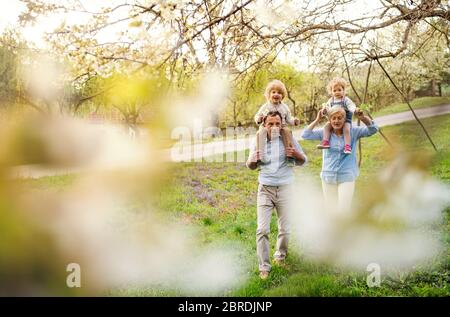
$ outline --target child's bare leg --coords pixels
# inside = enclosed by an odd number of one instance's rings
[[[318,145],[317,146],[318,149],[326,149],[330,147],[329,141],[331,133],[331,126],[329,122],[327,122],[325,126],[323,128],[323,137],[322,142]]]
[[[351,125],[350,123],[346,122],[345,122],[343,130],[344,135],[344,139],[345,143],[346,144],[350,145],[351,141],[350,135]]]
[[[292,133],[290,129],[286,127],[282,127],[280,130],[280,133],[282,137],[283,144],[284,144],[286,148],[289,147],[293,147],[293,138]]]
[[[331,133],[331,124],[328,122],[327,122],[323,129],[323,140],[329,141]]]
[[[260,155],[260,160],[264,162],[265,160],[264,156],[266,143],[267,143],[267,137],[268,131],[265,127],[261,125],[259,128],[258,132],[257,130],[257,135],[256,150],[259,151]]]
[[[283,127],[280,129],[280,133],[282,137],[283,145],[284,143],[285,148],[292,147],[293,147],[293,136],[291,130],[287,127]],[[287,156],[287,164],[290,166],[295,166],[295,159],[291,156]]]
[[[350,154],[352,150],[351,147],[351,136],[350,138],[351,123],[347,122],[345,122],[343,129],[344,138],[345,144],[344,149],[344,153],[349,154]]]

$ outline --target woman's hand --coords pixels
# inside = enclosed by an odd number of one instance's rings
[[[310,123],[306,128],[306,130],[313,130],[316,125],[320,122],[323,117],[325,117],[324,113],[324,109],[326,108],[323,108],[318,111],[318,112],[315,120]]]
[[[363,114],[365,113],[359,108],[356,108],[354,113],[356,117],[360,120],[366,125],[368,126],[372,124],[372,122],[371,118]]]
[[[317,122],[320,122],[321,119],[325,117],[326,110],[325,106],[324,108],[320,109],[318,112],[316,119]]]
[[[354,112],[355,116],[360,120],[364,117],[364,115],[363,111],[359,108],[357,106]]]

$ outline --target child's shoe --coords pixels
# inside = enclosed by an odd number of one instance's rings
[[[328,140],[322,140],[322,142],[318,145],[317,146],[318,149],[328,149],[330,148],[330,144]]]
[[[349,144],[345,144],[344,151],[345,154],[350,154],[352,153],[352,149],[350,145]]]

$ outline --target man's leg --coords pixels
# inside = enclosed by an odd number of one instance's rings
[[[278,231],[276,251],[274,255],[275,260],[279,261],[283,261],[286,257],[288,249],[289,238],[290,232],[290,221],[289,217],[290,202],[290,198],[292,194],[292,187],[288,185],[283,186],[279,186],[277,190],[277,194],[276,198],[275,205],[277,211],[278,223]]]
[[[272,198],[272,194],[273,188],[269,186],[265,186],[260,183],[258,187],[257,202],[257,224],[256,239],[259,268],[260,271],[270,271],[271,267],[269,254],[270,248],[269,240],[270,226],[271,217],[274,206]]]

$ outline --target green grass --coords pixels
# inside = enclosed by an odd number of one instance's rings
[[[256,212],[257,172],[248,170],[243,163],[203,163],[173,163],[174,176],[160,190],[156,206],[170,217],[198,229],[201,243],[205,246],[226,243],[238,243],[242,248],[240,260],[244,263],[251,263],[251,269],[247,274],[246,284],[222,294],[229,296],[450,296],[448,265],[449,258],[435,259],[430,269],[419,270],[396,279],[387,277],[383,279],[381,287],[369,288],[366,284],[366,274],[347,272],[328,264],[320,264],[307,261],[295,250],[296,240],[291,240],[290,251],[285,268],[274,266],[268,280],[261,281],[258,276],[255,241],[256,221]],[[436,155],[417,123],[412,121],[400,125],[383,128],[383,132],[392,142],[400,144],[404,150],[431,157],[429,169],[433,175],[450,185],[450,114],[422,120],[440,151]],[[357,183],[356,197],[359,191],[370,186],[370,180],[386,163],[386,157],[395,152],[388,147],[381,136],[378,134],[372,137],[363,139],[363,153],[361,173]],[[321,165],[321,152],[315,149],[316,141],[302,141],[301,145],[309,157],[308,169],[296,169],[296,177],[302,178],[304,173],[316,175],[317,181]],[[189,295],[177,290],[162,290],[155,288],[130,288],[111,289],[111,294],[122,296],[168,296]],[[59,176],[25,181],[38,188],[49,189],[60,189],[71,183],[73,176]],[[273,249],[276,239],[276,217],[272,218],[270,240]],[[447,219],[444,228],[447,246],[449,242],[449,207],[445,211]]]
[[[441,105],[450,104],[450,97],[420,97],[422,98],[417,98],[411,101],[410,103],[413,109],[417,109],[437,106]],[[378,111],[371,114],[373,117],[392,114],[406,111],[410,110],[406,103],[395,103],[385,107]]]

